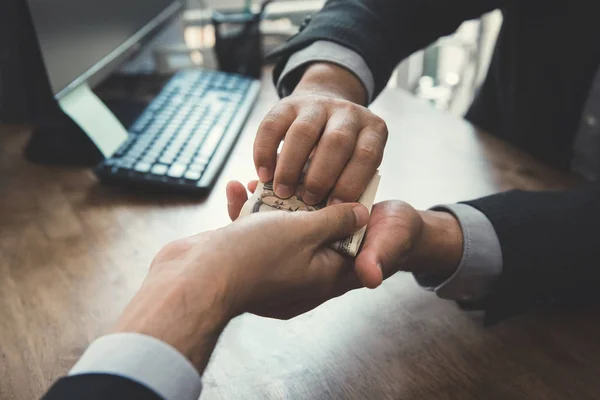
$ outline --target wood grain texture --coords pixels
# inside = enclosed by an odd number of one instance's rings
[[[418,288],[409,274],[397,274],[378,289],[355,291],[291,321],[283,322],[245,315],[234,320],[223,334],[204,378],[203,399],[593,399],[600,397],[600,324],[594,315],[574,314],[523,315],[486,330],[479,315],[458,310],[454,305]],[[0,400],[23,400],[39,397],[55,378],[65,374],[94,338],[106,332],[140,284],[155,253],[165,242],[180,237],[228,224],[224,186],[229,179],[249,180],[255,177],[252,159],[252,141],[260,120],[277,99],[268,81],[244,132],[213,193],[204,199],[141,195],[99,185],[87,168],[54,168],[32,165],[20,155],[29,133],[27,127],[0,127]],[[535,162],[532,158],[451,116],[442,114],[402,92],[384,92],[372,109],[386,120],[390,131],[378,201],[399,198],[421,207],[475,197],[513,188],[539,190],[567,188],[578,180]]]

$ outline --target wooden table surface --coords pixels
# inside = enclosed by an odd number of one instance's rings
[[[376,290],[357,290],[291,321],[284,322],[245,315],[234,320],[225,331],[205,375],[203,399],[600,399],[600,324],[593,314],[557,313],[523,315],[490,328],[483,328],[480,315],[461,311],[454,305],[420,289],[409,274],[397,274]],[[33,399],[43,393],[53,380],[66,373],[92,340],[106,331],[139,286],[155,253],[165,243],[176,238],[228,224],[224,187],[229,179],[249,180],[255,176],[251,154],[253,137],[260,120],[277,99],[270,84],[266,84],[245,130],[213,192],[205,199],[183,199],[176,196],[144,196],[100,186],[87,168],[48,168],[27,163],[20,154],[30,132],[24,127],[0,127],[0,399]],[[466,199],[514,188],[539,190],[569,187],[576,180],[544,166],[455,117],[438,112],[405,93],[389,91],[383,94],[372,108],[387,121],[391,135],[381,170],[383,178],[377,200],[402,199],[420,207]]]

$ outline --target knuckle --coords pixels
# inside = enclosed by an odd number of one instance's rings
[[[338,227],[340,230],[344,230],[349,229],[350,226],[354,226],[354,215],[353,213],[345,212],[339,212],[336,217],[336,223]]]
[[[370,145],[361,145],[356,151],[356,161],[361,165],[366,166],[379,165],[382,159],[381,153],[376,146]]]
[[[339,108],[340,108],[348,112],[355,113],[357,110],[357,106],[355,103],[345,100],[338,100],[339,102]]]
[[[352,149],[354,145],[353,134],[351,131],[342,128],[338,128],[333,130],[329,133],[328,138],[330,145],[333,149],[337,149],[343,151],[348,151]]]
[[[333,105],[335,99],[334,99],[330,97],[318,95],[319,96],[312,96],[307,99],[313,104],[319,108],[327,108]]]
[[[288,103],[281,102],[273,108],[267,113],[263,119],[259,128],[259,132],[262,131],[266,133],[276,133],[280,130],[282,125],[281,123],[282,119],[291,117],[295,113],[293,105]]]
[[[274,115],[270,111],[270,113],[266,115],[261,124],[259,128],[259,134],[261,133],[269,135],[277,134],[281,128],[281,124],[278,117]]]
[[[323,105],[329,108],[337,111],[350,112],[355,112],[357,108],[356,104],[350,101],[342,99],[331,97],[323,97],[321,100]]]
[[[192,245],[191,240],[187,239],[178,239],[168,243],[160,250],[155,259],[170,260],[182,257],[184,255],[191,249]]]
[[[275,181],[286,184],[295,184],[298,179],[295,179],[299,172],[293,168],[287,163],[278,163],[277,168],[275,174]]]
[[[254,160],[256,164],[261,165],[270,164],[274,162],[275,154],[275,150],[268,146],[269,145],[261,144],[255,141],[254,150]]]
[[[316,107],[311,104],[310,106],[302,108],[301,112],[299,113],[298,120],[300,120],[308,122],[312,124],[320,118],[322,113],[320,109]]]
[[[358,180],[354,179],[339,181],[332,193],[332,197],[338,198],[344,201],[356,201],[359,197],[361,193],[361,189],[358,185]]]
[[[376,118],[373,124],[372,124],[375,135],[378,138],[385,144],[387,140],[388,136],[388,128],[386,122],[382,119],[378,117],[376,117]]]
[[[363,109],[363,107],[354,103],[348,101],[345,101],[341,104],[340,108],[346,116],[346,123],[350,125],[355,129],[358,129],[362,122],[365,118],[365,111],[369,112],[367,109]]]
[[[306,177],[304,182],[306,189],[310,191],[319,195],[327,192],[330,188],[330,184],[325,176],[319,175],[311,174]]]
[[[373,126],[376,131],[387,134],[388,130],[388,128],[386,122],[381,118],[377,116],[374,116],[374,119]]]
[[[294,124],[294,128],[293,135],[295,139],[304,144],[312,143],[315,139],[318,134],[318,130],[314,123],[310,121],[304,120],[297,120]]]
[[[287,97],[280,100],[271,111],[276,113],[279,116],[290,114],[294,114],[297,106],[299,102],[293,97]]]

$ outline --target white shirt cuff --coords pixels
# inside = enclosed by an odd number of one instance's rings
[[[306,64],[320,61],[332,63],[344,68],[356,75],[366,89],[369,103],[373,99],[375,84],[373,75],[362,56],[348,48],[333,42],[322,40],[316,42],[305,48],[293,54],[288,60],[278,80],[277,85],[278,94],[282,97],[288,96],[293,90],[297,82],[293,82],[293,88],[286,79],[291,72],[306,65]]]
[[[415,274],[415,278],[422,287],[430,290],[434,290],[437,296],[444,299],[466,302],[481,300],[488,295],[494,283],[502,273],[502,254],[499,240],[491,222],[482,212],[466,204],[455,204],[433,207],[433,210],[449,212],[453,214],[460,223],[463,234],[463,256],[455,273],[447,279],[440,281],[433,277]]]
[[[135,333],[117,333],[101,337],[93,342],[71,370],[68,375],[99,373],[115,375],[127,378],[147,387],[166,400],[198,400],[202,389],[201,377],[189,360],[168,344],[153,337]]]

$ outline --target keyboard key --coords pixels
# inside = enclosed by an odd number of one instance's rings
[[[194,163],[202,165],[206,165],[208,163],[209,159],[209,157],[201,156],[203,155],[199,155],[194,158]]]
[[[173,162],[174,158],[175,157],[171,157],[163,156],[159,159],[160,164],[161,163],[170,165]]]
[[[150,164],[154,164],[154,163],[157,159],[157,157],[153,155],[145,154],[140,161],[143,162],[145,162]]]
[[[199,134],[194,134],[188,143],[188,146],[192,147],[196,147],[201,143],[204,138],[205,135]]]
[[[146,155],[151,156],[157,157],[159,156],[161,151],[159,149],[152,147],[147,151]]]
[[[180,146],[186,141],[187,137],[178,135],[178,136],[173,139],[171,143],[171,146]]]
[[[168,167],[165,165],[159,164],[157,164],[153,166],[151,170],[151,173],[157,175],[163,175],[168,171]]]
[[[168,157],[174,157],[178,154],[179,150],[180,149],[174,148],[171,146],[167,148],[163,154],[163,156]]]
[[[195,152],[196,149],[193,147],[188,145],[187,144],[181,153],[182,156],[189,157],[191,158]]]
[[[137,145],[132,148],[125,154],[130,155],[138,155],[142,153],[145,150],[146,146],[139,146]]]
[[[185,179],[192,180],[196,181],[196,180],[200,179],[201,175],[201,172],[197,171],[188,170],[185,174],[184,177]]]
[[[117,165],[121,168],[125,169],[129,169],[132,168],[135,163],[135,161],[129,160],[120,160],[118,164]]]
[[[144,153],[144,149],[133,149],[124,155],[124,157],[132,157],[136,158],[140,156],[140,155]]]
[[[151,164],[146,162],[138,162],[134,169],[139,172],[144,173],[149,171],[151,167]]]
[[[148,112],[146,112],[140,117],[130,129],[130,131],[135,132],[142,132],[151,121],[152,117],[152,113]]]
[[[128,163],[130,162],[132,163],[136,161],[139,157],[135,155],[133,155],[129,154],[119,160],[124,163]]]
[[[188,170],[197,172],[202,173],[200,172],[204,171],[206,164],[192,164],[188,169]]]
[[[187,167],[185,164],[173,164],[168,171],[168,176],[176,178],[178,178],[182,176]]]
[[[208,136],[203,144],[201,149],[199,155],[209,158],[214,152],[216,148],[222,137],[223,131],[220,127],[215,127]]]

